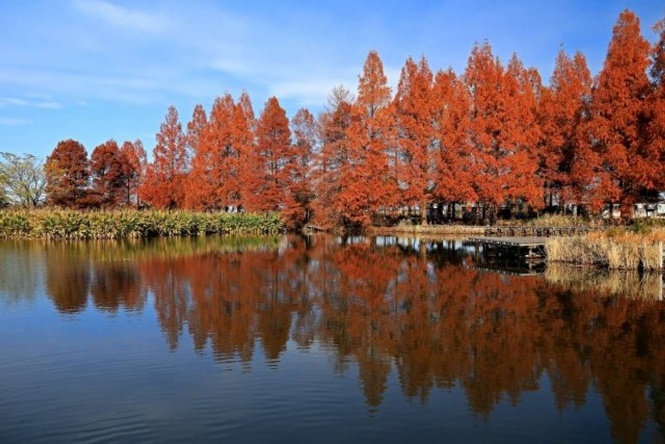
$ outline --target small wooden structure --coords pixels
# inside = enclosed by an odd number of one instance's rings
[[[524,226],[493,226],[491,227],[486,227],[484,231],[484,236],[506,236],[510,237],[517,236],[523,237],[528,236],[542,237],[559,236],[569,236],[585,234],[594,231],[598,231],[598,228],[585,227],[581,226],[567,227],[546,227]]]
[[[516,237],[472,237],[469,241],[481,244],[485,253],[490,256],[501,257],[516,257],[524,259],[543,259],[545,256],[545,243],[546,237],[540,236],[524,236]]]

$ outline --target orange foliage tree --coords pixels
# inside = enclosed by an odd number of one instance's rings
[[[600,157],[600,163],[595,179],[600,184],[596,188],[596,202],[603,201],[613,203],[619,202],[625,215],[641,194],[655,186],[651,178],[657,175],[662,176],[662,164],[658,164],[655,159],[650,159],[649,152],[645,148],[645,134],[648,111],[646,101],[650,87],[646,71],[649,64],[649,43],[641,36],[639,20],[635,14],[627,10],[621,13],[613,30],[613,34],[603,68],[598,76],[593,94],[591,110],[592,114],[592,141],[594,148]]]
[[[210,115],[210,120],[206,122],[202,107],[196,107],[193,114],[192,120],[189,124],[191,139],[190,147],[192,151],[191,172],[188,178],[185,203],[188,208],[200,210],[218,210],[227,205],[223,198],[223,190],[226,180],[226,159],[231,153],[230,135],[229,131],[234,105],[232,96],[228,93],[215,99]]]
[[[96,204],[104,208],[111,208],[116,207],[123,201],[129,180],[128,174],[130,170],[129,161],[126,155],[122,153],[115,140],[111,139],[95,148],[92,153],[90,160],[90,168],[92,176],[92,196]]]
[[[292,191],[297,204],[301,208],[304,213],[304,217],[303,222],[307,222],[311,218],[312,208],[312,202],[315,197],[313,187],[311,174],[314,151],[317,141],[317,128],[314,116],[306,108],[300,108],[291,121],[291,130],[293,138],[295,161],[292,167]]]
[[[170,106],[166,115],[165,120],[160,127],[160,131],[156,135],[157,143],[153,151],[153,162],[149,164],[146,170],[145,178],[139,190],[139,195],[141,199],[156,208],[161,209],[173,209],[182,207],[185,195],[184,184],[188,169],[186,146],[186,139],[179,121],[177,111],[174,106]]]
[[[59,142],[45,162],[45,169],[47,177],[46,191],[48,205],[78,208],[89,206],[89,182],[90,174],[87,153],[83,145],[77,141],[69,139]]]
[[[452,70],[436,72],[432,94],[434,102],[434,115],[433,119],[435,140],[434,145],[434,197],[440,201],[437,207],[439,211],[438,218],[442,217],[443,203],[447,204],[448,213],[446,217],[455,218],[454,207],[456,203],[474,202],[476,198],[476,193],[473,187],[477,166],[477,159],[473,156],[469,137],[470,125],[471,98],[465,84]]]
[[[652,81],[652,88],[648,97],[647,112],[648,116],[647,141],[644,148],[645,155],[651,162],[656,174],[649,174],[648,179],[653,181],[650,188],[662,191],[665,190],[665,174],[662,174],[662,168],[665,164],[665,20],[660,20],[653,29],[659,34],[659,38],[651,49],[651,60],[650,73]],[[657,173],[660,166],[661,175]]]
[[[535,175],[538,165],[537,148],[540,135],[537,123],[537,100],[540,83],[539,77],[535,71],[525,69],[515,55],[511,60],[507,69],[493,56],[490,45],[486,42],[473,48],[465,74],[465,80],[472,97],[470,132],[473,154],[478,163],[474,188],[483,211],[489,210],[490,219],[494,219],[497,210],[503,203],[513,204],[521,202],[534,206],[542,206],[540,181]]]
[[[122,200],[123,205],[140,207],[140,203],[138,196],[138,190],[142,182],[147,163],[146,152],[140,139],[133,142],[125,141],[120,149],[120,155],[125,157],[126,161],[124,164],[125,169],[124,174],[125,179],[124,186],[124,190]]]
[[[544,183],[548,204],[551,208],[557,203],[561,210],[565,201],[571,201],[578,205],[584,201],[584,191],[592,174],[592,166],[597,164],[593,151],[588,150],[584,153],[585,144],[580,144],[580,139],[584,137],[583,129],[587,124],[592,81],[585,57],[579,52],[571,59],[564,51],[560,51],[557,57],[554,71],[548,88],[544,88],[539,112],[542,135],[541,157],[539,174]]]
[[[245,200],[248,210],[261,212],[268,211],[279,211],[288,226],[295,227],[304,219],[305,214],[297,204],[293,191],[293,169],[296,162],[295,151],[291,143],[291,132],[285,110],[281,107],[277,98],[271,96],[266,103],[257,124],[257,143],[256,148],[248,160],[254,173],[246,179],[250,185],[249,194]]]
[[[341,177],[341,191],[338,197],[340,206],[344,211],[344,217],[350,224],[368,225],[381,205],[385,205],[396,191],[396,183],[390,180],[388,158],[385,152],[394,137],[391,133],[391,93],[378,53],[371,51],[366,59],[362,73],[359,78],[358,96],[352,109],[351,122],[348,131],[348,168]]]
[[[421,221],[423,225],[427,224],[427,204],[433,188],[432,175],[432,145],[434,138],[432,87],[433,83],[433,75],[424,56],[418,64],[409,57],[403,67],[396,95],[394,99],[398,125],[397,143],[400,154],[400,160],[403,164],[403,173],[402,180],[398,185],[404,204],[419,207]]]
[[[343,192],[342,177],[348,169],[349,161],[349,129],[351,125],[352,117],[353,100],[349,91],[339,86],[334,88],[329,96],[327,110],[319,116],[319,127],[321,148],[315,157],[313,176],[316,199],[313,205],[315,223],[322,227],[327,228],[341,225],[345,210],[340,204],[339,195]]]
[[[538,167],[539,153],[538,149],[541,136],[541,130],[538,121],[538,103],[541,93],[542,86],[540,76],[534,68],[525,68],[517,56],[513,55],[507,67],[504,78],[502,91],[504,95],[505,111],[500,139],[500,144],[505,153],[510,176],[506,181],[504,188],[506,196],[506,203],[510,206],[520,203],[539,209],[543,207],[542,182],[536,174]]]
[[[401,208],[417,209],[422,223],[454,218],[459,205],[476,208],[477,220],[492,221],[501,213],[520,211],[587,206],[597,212],[604,204],[620,202],[625,215],[635,202],[656,199],[665,188],[665,21],[655,25],[660,39],[651,46],[641,35],[638,16],[626,9],[619,16],[602,70],[593,83],[584,55],[578,52],[571,58],[560,50],[549,86],[543,87],[538,70],[525,67],[515,54],[504,67],[487,42],[473,47],[463,76],[450,69],[433,74],[424,55],[418,63],[409,57],[405,63],[393,98],[379,53],[370,50],[359,77],[357,100],[342,85],[332,90],[326,110],[316,118],[306,109],[297,110],[290,123],[276,96],[269,99],[257,121],[248,93],[243,92],[236,103],[229,92],[215,100],[208,117],[202,105],[196,105],[184,135],[175,108],[171,106],[157,136],[153,162],[148,166],[142,146],[126,142],[120,150],[111,140],[93,152],[93,185],[90,191],[86,150],[75,141],[62,141],[47,162],[49,203],[73,207],[129,205],[140,198],[155,208],[188,208],[206,211],[279,211],[291,228],[310,222],[323,228],[366,226]]]

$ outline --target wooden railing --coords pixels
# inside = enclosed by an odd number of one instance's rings
[[[540,237],[561,236],[569,236],[585,234],[594,231],[598,231],[599,229],[585,226],[567,227],[545,227],[523,226],[495,226],[491,227],[486,227],[484,233],[485,236],[536,236]]]

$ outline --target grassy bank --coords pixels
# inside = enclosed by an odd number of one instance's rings
[[[46,239],[109,239],[200,236],[218,234],[274,234],[284,231],[283,223],[276,214],[248,214],[202,213],[179,211],[170,212],[160,211],[96,211],[86,212],[70,210],[49,210],[28,211],[0,211],[0,238],[18,239],[23,238]]]
[[[546,242],[546,249],[548,261],[586,265],[593,265],[618,270],[661,270],[663,266],[663,255],[662,250],[665,243],[665,229],[656,227],[639,231],[628,229],[613,229],[603,232],[597,232],[582,236],[549,238]]]

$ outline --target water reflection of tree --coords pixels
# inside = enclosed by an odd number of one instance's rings
[[[90,291],[96,308],[114,313],[123,307],[128,310],[135,311],[142,311],[146,297],[145,291],[140,284],[140,279],[137,268],[133,264],[129,264],[124,262],[104,262],[100,263],[93,263],[93,278]]]
[[[84,310],[87,305],[88,295],[90,284],[90,273],[89,262],[80,256],[77,251],[67,244],[51,244],[46,247],[47,262],[45,284],[47,294],[58,311],[64,314],[73,314]]]
[[[36,296],[40,276],[45,266],[42,245],[31,242],[12,240],[2,240],[0,244],[0,302],[8,305],[23,302],[33,302]]]
[[[373,240],[358,238],[344,243],[330,237],[317,237],[310,241],[289,237],[287,248],[210,252],[181,256],[154,256],[141,259],[137,273],[121,264],[95,264],[93,273],[57,252],[50,252],[47,288],[58,309],[73,312],[84,306],[89,287],[97,307],[116,311],[121,304],[138,305],[147,289],[153,293],[159,321],[171,347],[176,348],[186,328],[198,352],[209,346],[220,361],[241,361],[248,368],[254,356],[255,343],[259,340],[266,360],[276,366],[290,339],[304,349],[317,342],[333,354],[335,371],[345,372],[351,362],[357,364],[361,386],[370,411],[381,407],[391,371],[396,373],[404,396],[426,403],[433,389],[462,388],[473,411],[487,417],[500,402],[518,403],[525,392],[538,390],[542,377],[547,374],[558,409],[583,406],[590,389],[600,392],[616,440],[634,442],[650,417],[663,427],[665,378],[665,311],[662,301],[614,296],[588,287],[575,287],[559,281],[485,273],[458,265],[474,261],[454,244],[377,245]],[[136,295],[114,299],[110,294]]]
[[[142,311],[146,297],[135,266],[122,260],[102,261],[94,260],[104,246],[100,244],[79,242],[67,243],[57,243],[37,244],[45,257],[45,291],[59,312],[71,314],[83,311],[88,304],[88,300],[91,296],[96,309],[114,313],[122,308],[129,311]]]

